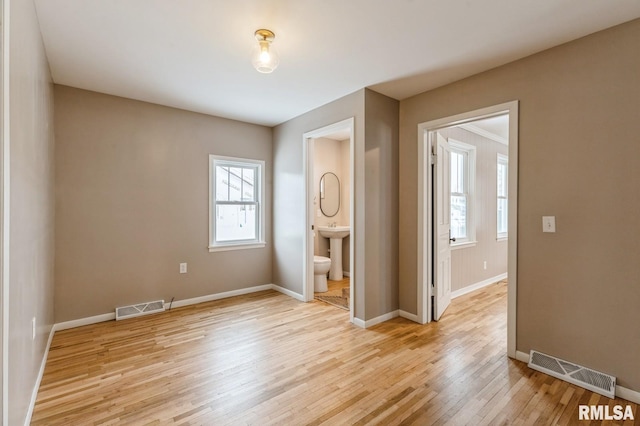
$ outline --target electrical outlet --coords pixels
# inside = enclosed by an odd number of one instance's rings
[[[485,270],[487,269],[487,261],[484,261],[483,264],[484,271]]]
[[[180,267],[179,270],[181,274],[186,274],[187,272],[187,263],[180,263]]]
[[[36,334],[36,317],[33,317],[32,320],[32,340],[35,340]]]

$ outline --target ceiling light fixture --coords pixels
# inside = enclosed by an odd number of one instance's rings
[[[252,63],[256,70],[262,73],[271,73],[276,69],[279,63],[279,57],[276,50],[271,45],[276,35],[271,31],[267,29],[258,29],[255,33],[255,37],[259,44],[254,47],[252,54]]]

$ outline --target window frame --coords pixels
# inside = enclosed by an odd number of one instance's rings
[[[468,187],[464,193],[457,193],[465,196],[467,202],[466,209],[466,221],[467,233],[466,237],[460,238],[456,238],[456,241],[451,243],[451,249],[457,249],[471,247],[477,245],[476,236],[475,211],[476,207],[475,198],[476,172],[476,156],[477,150],[476,146],[453,139],[449,138],[448,143],[450,153],[458,153],[463,155],[466,160],[464,166],[466,173],[466,182]],[[449,202],[451,202],[451,198],[454,194],[450,187]],[[452,173],[451,166],[451,160],[452,156],[450,154],[450,174]]]
[[[502,154],[497,154],[496,181],[496,239],[499,241],[508,240],[508,195],[509,191],[508,184],[509,164],[508,166],[509,156]],[[498,214],[499,208],[500,200],[506,200],[507,209],[504,213],[507,224],[505,232],[500,232],[499,222],[500,218]],[[504,165],[505,167],[506,173],[504,181],[504,196],[500,196],[499,180],[498,180],[500,165]]]
[[[265,247],[265,210],[264,206],[265,198],[265,162],[261,160],[222,156],[209,154],[209,243],[208,248],[210,252],[234,250],[261,248]],[[218,205],[251,205],[255,206],[257,210],[256,219],[256,238],[252,239],[235,240],[227,241],[216,241],[216,214]],[[223,166],[246,168],[251,168],[256,169],[254,186],[255,196],[256,199],[252,201],[218,201],[216,198],[216,167]]]

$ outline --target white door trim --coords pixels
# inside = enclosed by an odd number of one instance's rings
[[[303,134],[303,162],[305,186],[304,191],[304,209],[305,215],[303,235],[303,253],[305,253],[305,260],[303,264],[303,299],[308,302],[314,300],[314,285],[313,264],[314,248],[313,233],[311,229],[315,212],[313,201],[314,190],[313,185],[313,167],[314,139],[330,135],[339,131],[349,130],[350,139],[350,176],[351,188],[349,196],[350,208],[350,224],[351,228],[350,241],[350,295],[350,321],[354,323],[354,301],[355,297],[354,288],[356,273],[354,254],[355,236],[355,174],[355,150],[354,127],[354,117],[341,121]]]
[[[0,334],[1,338],[0,354],[2,373],[2,383],[0,393],[2,418],[0,420],[0,424],[8,425],[9,398],[8,385],[8,379],[9,367],[8,363],[9,321],[9,284],[10,212],[10,152],[9,89],[10,85],[9,74],[9,61],[10,57],[9,40],[9,0],[0,0],[0,18],[2,25],[0,39],[0,47],[2,58],[2,66],[0,70],[0,150],[2,157],[0,164],[0,297],[1,301],[0,310]]]
[[[517,198],[518,178],[518,101],[509,102],[418,124],[418,243],[417,247],[418,261],[417,298],[418,302],[417,311],[418,322],[422,324],[429,322],[431,309],[431,283],[432,269],[431,242],[433,238],[432,221],[432,202],[433,198],[430,173],[431,169],[431,146],[432,142],[429,137],[429,132],[443,128],[466,123],[476,120],[505,113],[509,113],[509,164],[508,168],[509,180],[509,208],[508,217],[509,223],[508,260],[508,298],[507,321],[507,353],[509,357],[516,358],[517,258],[517,210],[518,202]]]

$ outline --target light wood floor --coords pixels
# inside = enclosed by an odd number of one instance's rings
[[[301,303],[279,293],[269,291],[177,309],[161,314],[117,322],[113,321],[59,332],[54,337],[33,416],[33,425],[150,424],[256,425],[445,424],[575,424],[578,418],[577,404],[628,404],[622,400],[614,401],[531,370],[525,364],[506,358],[506,285],[497,284],[454,300],[440,322],[423,326],[398,318],[365,330],[348,323],[349,313],[320,302]],[[638,407],[631,403],[636,418],[640,417]]]

